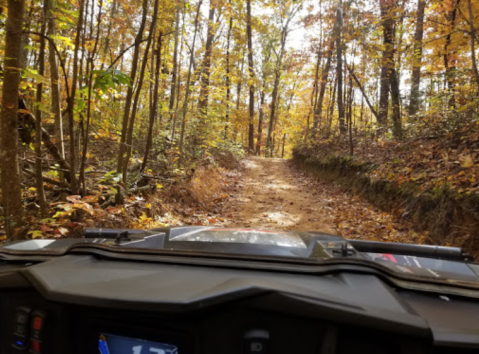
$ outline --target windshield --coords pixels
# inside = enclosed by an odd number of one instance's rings
[[[137,252],[199,254],[225,258],[239,256],[257,261],[329,263],[353,261],[403,275],[414,274],[429,279],[476,281],[476,267],[468,264],[479,258],[479,130],[479,35],[479,0],[188,0],[89,1],[49,3],[16,0],[0,13],[0,32],[0,83],[2,120],[6,129],[0,129],[1,192],[0,197],[0,241],[7,242],[0,252],[10,255],[57,254],[93,248],[126,254]]]

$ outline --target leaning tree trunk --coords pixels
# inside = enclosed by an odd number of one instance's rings
[[[414,116],[417,112],[419,108],[420,98],[420,77],[422,54],[423,44],[422,44],[424,29],[424,15],[426,4],[425,0],[418,0],[417,12],[416,21],[416,25],[413,60],[413,66],[411,84],[411,89],[409,111],[409,116]]]
[[[1,174],[2,202],[4,210],[5,224],[5,228],[8,238],[12,239],[15,235],[18,228],[22,225],[23,219],[23,210],[21,184],[18,155],[18,123],[17,118],[19,94],[19,86],[21,77],[22,31],[24,7],[24,0],[8,0],[8,13],[6,23],[6,30],[4,60],[4,71],[2,97],[2,104],[0,124],[0,148]]]
[[[251,0],[247,0],[247,33],[248,55],[248,67],[250,83],[249,88],[249,126],[248,143],[249,151],[252,152],[254,151],[254,82],[253,59],[252,37],[251,18]]]

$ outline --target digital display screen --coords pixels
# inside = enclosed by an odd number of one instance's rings
[[[102,354],[178,354],[178,347],[174,345],[170,344],[150,341],[146,340],[101,333],[99,339],[99,353]]]

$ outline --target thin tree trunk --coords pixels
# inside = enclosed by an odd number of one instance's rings
[[[400,100],[399,85],[398,76],[395,68],[393,68],[390,77],[391,96],[392,100],[393,110],[393,117],[392,115],[393,123],[393,136],[397,139],[402,139],[402,125],[401,121]]]
[[[241,94],[242,84],[242,80],[240,79],[237,84],[237,95],[236,108],[236,112],[238,112],[240,107]],[[241,77],[243,72],[244,66],[244,57],[243,55],[240,71],[240,75],[238,75],[238,78],[241,74]],[[235,129],[233,131],[233,141],[237,141],[236,140],[238,132],[236,126]]]
[[[2,202],[4,209],[5,227],[7,238],[12,239],[15,235],[18,228],[22,225],[23,219],[23,213],[21,183],[18,155],[18,120],[17,115],[18,111],[19,91],[19,86],[21,77],[22,33],[24,6],[24,0],[8,0],[8,13],[6,21],[6,27],[4,59],[4,71],[2,97],[2,104],[0,124],[0,149],[2,198]]]
[[[154,34],[154,29],[156,25],[158,10],[158,6],[159,0],[155,0],[152,23],[151,24],[142,63],[138,83],[136,90],[127,132],[126,149],[126,154],[125,159],[123,163],[123,180],[125,184],[126,189],[128,180],[127,176],[128,164],[131,156],[133,137],[134,124],[136,119],[136,115],[138,107],[139,99],[143,84],[146,67],[148,62],[148,58],[149,52]]]
[[[350,73],[360,90],[362,94],[362,95],[366,101],[367,104],[371,111],[378,120],[378,113],[370,102],[359,80],[349,66],[346,66]]]
[[[81,159],[81,163],[79,171],[79,180],[83,187],[83,195],[85,195],[87,190],[86,182],[85,177],[86,157],[88,149],[88,141],[90,129],[91,121],[91,104],[92,98],[91,96],[93,84],[93,80],[94,60],[97,50],[99,41],[102,12],[103,0],[100,0],[98,17],[97,24],[97,30],[94,47],[87,61],[87,66],[90,65],[88,72],[89,73],[88,90],[87,117],[85,130],[84,135],[84,140],[82,154]],[[93,37],[93,20],[92,18],[90,29],[91,31],[90,36]],[[94,9],[92,7],[92,14],[94,13]]]
[[[317,101],[315,105],[314,118],[314,122],[315,126],[313,128],[315,132],[319,127],[322,123],[322,108],[326,86],[330,69],[334,44],[332,42],[329,49],[326,64],[322,74],[319,91],[319,96]]]
[[[146,143],[144,159],[141,167],[141,171],[145,171],[147,164],[149,155],[149,151],[151,147],[154,123],[157,113],[158,102],[159,90],[159,77],[161,62],[162,35],[161,30],[159,33],[157,47],[156,56],[155,75],[155,79],[153,93],[153,101],[152,108],[150,111],[149,121],[148,134]]]
[[[194,140],[201,146],[202,145],[207,133],[207,113],[208,107],[210,82],[212,49],[215,32],[214,28],[215,28],[214,18],[215,12],[215,7],[214,0],[210,0],[209,9],[209,14],[207,30],[207,38],[205,46],[205,51],[200,72],[200,92],[198,100],[198,110],[200,115],[199,130]]]
[[[454,77],[456,69],[456,64],[457,60],[454,58],[450,61],[450,55],[456,52],[449,53],[449,47],[451,43],[452,35],[456,24],[456,20],[457,10],[460,0],[451,0],[455,2],[453,8],[446,16],[448,23],[452,26],[448,30],[449,33],[446,37],[446,42],[444,48],[444,52],[443,56],[445,69],[445,77],[447,84],[448,91],[450,96],[449,103],[449,107],[454,109],[456,105],[455,100],[455,82]]]
[[[416,23],[415,39],[414,45],[413,66],[411,84],[411,89],[409,111],[409,116],[414,116],[417,112],[419,108],[420,98],[420,76],[423,44],[422,44],[424,29],[424,15],[426,4],[425,0],[418,0]]]
[[[317,112],[316,111],[317,103],[317,94],[319,90],[319,71],[321,64],[322,51],[321,48],[321,42],[317,54],[317,56],[315,72],[315,77],[313,90],[311,96],[311,106],[313,113]],[[318,116],[314,114],[313,119],[313,128],[312,135],[314,138],[317,132],[318,122]]]
[[[331,132],[332,120],[333,115],[334,113],[334,109],[336,97],[338,82],[338,77],[336,76],[332,93],[333,94],[329,111],[328,122],[328,131],[327,136],[329,137]]]
[[[474,21],[474,17],[472,8],[472,4],[471,0],[468,0],[469,19],[470,25],[470,33],[471,49],[472,69],[476,83],[478,86],[478,91],[479,89],[479,74],[477,66],[476,57],[475,44],[475,40],[474,36],[475,32]]]
[[[180,95],[181,71],[177,72],[176,87],[176,102],[174,105],[174,109],[175,109],[173,114],[170,114],[170,121],[171,123],[171,118],[173,118],[172,127],[171,142],[173,143],[175,139],[175,134],[177,134],[176,129],[177,120],[179,103],[180,103]],[[177,63],[177,67],[181,68],[182,64],[182,58],[181,54],[183,51],[183,47],[185,39],[184,37],[184,33],[185,32],[181,31],[182,35],[181,36],[181,41],[179,53],[180,53],[179,63]],[[183,23],[184,21],[184,15],[185,11],[183,11]]]
[[[145,26],[148,9],[148,0],[143,0],[142,7],[142,17],[139,30],[135,39],[135,48],[132,60],[132,64],[130,78],[130,85],[128,88],[124,110],[122,127],[117,166],[117,174],[123,173],[124,168],[123,165],[125,161],[127,134],[131,106],[133,95],[133,86],[135,83],[139,56],[141,48],[140,47]],[[119,189],[116,199],[117,204],[121,203],[122,197]],[[124,183],[126,180],[126,176],[122,176]]]
[[[337,61],[337,77],[338,83],[337,87],[338,115],[339,122],[340,134],[345,134],[347,130],[345,123],[345,113],[343,99],[343,79],[342,56],[342,39],[341,41],[342,33],[343,18],[342,7],[342,0],[339,0],[337,7],[336,32]]]
[[[260,156],[261,152],[262,134],[262,128],[264,117],[263,104],[264,106],[265,100],[266,81],[266,77],[264,74],[263,79],[263,83],[260,96],[259,118],[258,127],[258,134],[256,146],[256,156]]]
[[[230,121],[230,105],[231,89],[230,66],[230,49],[231,35],[233,24],[233,19],[232,14],[230,14],[229,25],[227,37],[226,65],[226,108],[225,123],[224,134],[225,138],[227,138],[229,119]],[[229,0],[229,11],[231,11],[231,0]]]
[[[78,189],[76,173],[77,169],[76,156],[76,147],[75,130],[74,111],[75,99],[78,76],[78,54],[83,27],[84,0],[79,0],[79,17],[76,30],[75,45],[73,64],[73,70],[72,85],[70,99],[68,106],[69,133],[70,137],[70,180],[71,190],[73,194],[78,194]]]
[[[199,0],[198,7],[195,20],[193,41],[192,42],[189,67],[188,72],[185,93],[184,101],[182,109],[182,120],[180,137],[179,148],[179,153],[181,157],[178,161],[178,166],[180,166],[183,159],[183,144],[186,125],[186,117],[188,106],[188,101],[191,89],[190,88],[191,77],[195,51],[194,50],[196,42],[197,33],[198,27],[198,23],[200,10],[203,0]]]
[[[169,106],[170,115],[170,119],[174,118],[176,124],[176,117],[177,111],[173,112],[173,108],[175,107],[175,99],[177,79],[178,65],[178,41],[180,29],[180,19],[181,1],[179,1],[176,10],[175,36],[174,50],[173,57],[173,65],[172,80],[170,97]]]
[[[272,135],[274,130],[273,126],[275,121],[276,113],[277,99],[280,79],[282,66],[282,61],[284,53],[285,45],[288,32],[288,26],[289,22],[287,22],[281,33],[281,46],[279,54],[276,61],[275,72],[272,96],[271,109],[266,147],[266,152],[271,158],[274,147],[272,141]]]
[[[36,157],[35,162],[37,196],[40,207],[40,211],[42,219],[46,218],[48,215],[48,207],[43,184],[42,165],[42,112],[40,108],[42,103],[43,83],[41,80],[37,85],[36,99],[37,103],[36,114],[36,122],[35,153]],[[40,31],[42,35],[40,39],[39,64],[38,74],[43,76],[45,72],[45,39],[44,37],[46,33],[46,18],[49,6],[49,0],[45,0],[43,8],[43,19],[41,23],[41,29]]]
[[[380,98],[378,118],[378,122],[382,129],[387,123],[389,100],[390,82],[389,78],[393,68],[394,68],[393,34],[393,25],[394,25],[391,13],[391,4],[392,0],[379,0],[380,2],[382,27],[383,27],[383,45],[384,47],[382,56],[381,71]]]
[[[248,143],[249,151],[252,152],[254,151],[254,89],[254,81],[253,58],[252,38],[251,17],[251,0],[247,0],[247,33],[248,55],[248,67],[250,83],[249,88],[249,126]]]
[[[49,41],[49,61],[51,81],[51,93],[52,111],[54,115],[54,134],[57,147],[62,157],[65,158],[63,131],[63,122],[61,108],[60,83],[60,79],[56,54],[53,42]],[[47,10],[48,32],[49,37],[55,36],[56,32],[55,17],[52,12],[53,11],[52,0],[45,0],[45,6]]]

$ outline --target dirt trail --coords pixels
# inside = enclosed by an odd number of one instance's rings
[[[321,210],[328,206],[318,193],[313,193],[312,182],[297,176],[297,172],[290,169],[284,160],[280,159],[248,158],[245,162],[245,172],[238,186],[240,194],[232,196],[225,211],[233,216],[230,220],[231,226],[245,225],[245,227],[270,229],[292,229],[315,230],[329,232],[334,232],[335,228],[333,223],[325,217]]]
[[[406,225],[398,221],[394,215],[380,211],[363,199],[343,191],[334,185],[322,182],[297,169],[293,168],[287,160],[252,157],[245,160],[245,169],[241,176],[234,181],[230,193],[230,199],[224,206],[222,213],[225,217],[224,227],[238,227],[259,228],[275,230],[300,230],[321,231],[341,235],[347,238],[394,241],[399,242],[421,242],[423,237],[411,230],[410,225]]]

